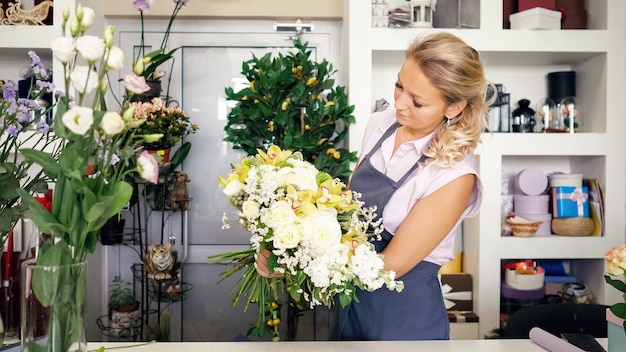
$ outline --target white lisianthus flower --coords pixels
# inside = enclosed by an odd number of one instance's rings
[[[244,185],[238,180],[232,180],[232,181],[228,183],[225,187],[223,192],[229,197],[231,197],[237,194],[243,189]]]
[[[152,154],[144,150],[138,158],[137,161],[138,172],[142,178],[151,183],[156,184],[158,180],[158,164],[154,158]]]
[[[243,202],[242,207],[242,211],[244,216],[248,219],[254,219],[258,217],[260,213],[260,204],[255,201],[247,200]]]
[[[94,71],[90,70],[88,66],[77,65],[71,73],[70,76],[72,87],[79,93],[87,94],[90,93],[98,87],[98,79],[97,75]]]
[[[103,39],[95,36],[88,35],[84,35],[76,39],[76,48],[79,53],[88,63],[93,63],[102,58],[105,52],[106,46]]]
[[[67,37],[59,37],[52,40],[50,44],[54,57],[62,63],[66,64],[72,61],[75,55],[76,51],[75,47],[74,42],[71,38]]]
[[[296,248],[300,241],[300,235],[298,230],[296,226],[290,225],[292,226],[282,226],[274,229],[274,233],[273,242],[274,248],[282,251],[288,249]]]
[[[125,128],[125,124],[122,118],[118,113],[114,112],[106,112],[103,117],[101,122],[100,127],[105,134],[109,136],[113,136],[118,134],[122,132]]]
[[[316,168],[309,163],[297,159],[289,161],[295,166],[293,167],[284,167],[279,169],[276,173],[277,183],[282,185],[289,184],[293,185],[299,190],[308,190],[317,191],[318,187],[316,178],[318,171]]]
[[[93,123],[93,110],[90,108],[78,106],[74,106],[69,110],[65,112],[62,116],[62,121],[65,127],[69,129],[72,132],[78,135],[83,135],[89,130]]]
[[[124,59],[124,54],[122,50],[117,46],[112,46],[109,50],[108,56],[106,64],[107,70],[117,70],[123,67]]]
[[[82,17],[80,23],[81,26],[83,30],[85,30],[89,28],[93,25],[95,16],[95,13],[93,9],[89,7],[83,7]]]

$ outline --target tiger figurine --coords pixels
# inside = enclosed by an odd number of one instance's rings
[[[172,270],[173,270],[177,260],[177,255],[176,251],[171,251],[171,246],[170,242],[165,244],[151,244],[148,246],[148,250],[144,256],[144,259],[142,263],[146,269],[148,278],[157,280],[172,279]]]

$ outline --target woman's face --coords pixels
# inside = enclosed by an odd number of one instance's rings
[[[446,114],[448,107],[441,92],[433,85],[425,75],[419,65],[413,59],[407,59],[399,71],[394,93],[396,114],[396,118],[399,123],[407,128],[407,132],[411,132],[410,139],[415,139],[420,138],[429,134],[441,123]]]

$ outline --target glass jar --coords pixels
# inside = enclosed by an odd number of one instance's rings
[[[550,125],[551,121],[555,118],[556,112],[556,105],[553,100],[549,98],[546,98],[539,101],[536,105],[536,120],[542,123],[542,128],[541,132],[550,132]]]
[[[581,121],[580,112],[580,104],[578,99],[574,96],[570,96],[563,99],[560,104],[560,112],[562,117],[563,125],[565,132],[573,133],[579,130]]]

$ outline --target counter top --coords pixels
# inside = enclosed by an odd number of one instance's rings
[[[286,341],[278,342],[162,342],[125,349],[121,351],[144,352],[170,352],[174,351],[197,352],[290,352],[296,351],[301,352],[344,352],[348,351],[371,352],[389,351],[398,352],[407,352],[422,351],[437,352],[452,351],[475,352],[503,351],[508,352],[545,352],[546,350],[529,339],[490,339],[488,340],[461,340],[439,341],[375,341],[367,342],[359,341],[351,342],[347,341],[335,342],[290,342]],[[96,349],[101,346],[114,347],[134,345],[131,343],[89,343],[89,350]],[[605,339],[598,339],[599,343],[606,349],[609,341]]]

